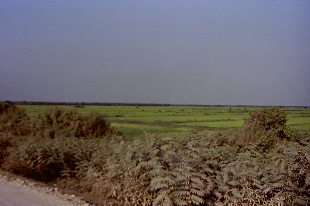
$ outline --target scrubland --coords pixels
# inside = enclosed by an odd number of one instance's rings
[[[24,109],[8,103],[0,103],[0,166],[2,170],[57,186],[65,190],[74,191],[88,200],[99,205],[293,205],[310,205],[310,136],[303,131],[294,129],[294,125],[308,125],[309,117],[305,114],[300,114],[278,108],[248,109],[236,110],[227,108],[225,112],[217,110],[218,116],[205,108],[178,108],[172,111],[170,107],[156,108],[158,117],[147,118],[148,114],[142,113],[155,108],[132,108],[131,119],[127,118],[127,113],[112,114],[107,112],[105,117],[101,113],[80,109],[74,110],[57,107],[44,108],[35,115],[28,115]],[[208,126],[208,121],[200,116],[202,110],[205,116],[214,115],[210,123],[217,123],[232,117],[225,116],[234,112],[242,119],[235,118],[232,122],[241,121],[242,125],[237,124],[229,129],[222,129],[226,126]],[[127,137],[112,124],[133,125],[143,125],[140,130],[144,132],[144,138]],[[302,123],[296,121],[291,125],[287,125],[288,117],[305,115],[306,120]],[[148,131],[152,126],[167,129],[166,133],[153,134]],[[166,119],[161,118],[162,113],[166,114]],[[178,121],[173,117],[178,114]],[[170,127],[164,128],[165,123]],[[150,125],[143,123],[148,121]]]

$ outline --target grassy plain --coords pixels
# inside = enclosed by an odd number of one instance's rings
[[[213,106],[207,107],[183,106],[98,106],[85,106],[85,108],[75,108],[72,106],[58,106],[59,108],[70,109],[75,109],[84,116],[90,112],[98,112],[105,115],[105,118],[111,123],[111,127],[116,129],[122,132],[123,136],[130,139],[138,137],[142,138],[145,136],[144,132],[164,135],[177,133],[192,130],[200,131],[205,130],[210,132],[240,128],[241,130],[243,127],[243,119],[249,117],[249,112],[254,111],[261,110],[261,107],[217,107]],[[284,108],[287,112],[289,120],[288,120],[287,124],[290,128],[299,130],[300,131],[310,133],[310,109],[290,107],[291,108]],[[20,108],[25,108],[27,113],[31,118],[35,118],[38,113],[45,109],[49,108],[51,106],[35,105],[19,105]]]

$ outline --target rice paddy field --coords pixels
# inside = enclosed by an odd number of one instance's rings
[[[154,133],[160,135],[174,135],[172,134],[191,130],[199,131],[206,130],[210,132],[227,130],[232,129],[243,129],[243,119],[249,117],[249,112],[263,109],[260,107],[218,107],[214,106],[206,107],[184,106],[85,106],[85,108],[76,108],[72,106],[58,106],[59,108],[68,109],[74,109],[78,112],[85,115],[91,112],[98,112],[105,115],[106,120],[110,122],[112,128],[115,128],[128,138],[134,138],[138,137],[143,138],[145,132],[150,133]],[[290,128],[309,133],[310,131],[310,109],[304,108],[291,107],[289,108],[282,108],[287,111],[289,120],[288,120],[287,124]],[[35,118],[38,113],[50,107],[45,105],[19,105],[20,108],[25,108],[27,113],[31,118]]]

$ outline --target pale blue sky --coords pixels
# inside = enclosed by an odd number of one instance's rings
[[[310,0],[129,0],[0,0],[0,100],[20,101],[103,102],[192,104],[271,105],[296,106],[310,106]]]

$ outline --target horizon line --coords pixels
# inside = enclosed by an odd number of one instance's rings
[[[14,101],[7,100],[3,101],[0,101],[1,103],[8,102],[19,105],[40,105],[44,104],[49,105],[83,105],[88,106],[86,105],[103,106],[190,106],[195,107],[193,106],[202,107],[296,107],[300,108],[304,107],[308,108],[309,106],[297,106],[289,105],[291,106],[277,105],[252,105],[232,104],[181,104],[161,103],[134,103],[114,102],[73,102],[53,101]]]

